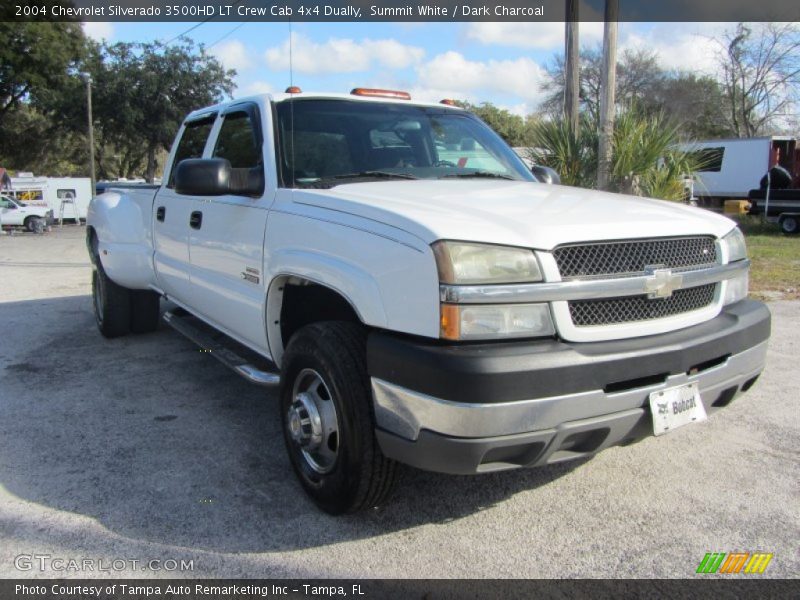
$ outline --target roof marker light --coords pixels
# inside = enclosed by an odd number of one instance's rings
[[[286,88],[285,93],[289,94],[293,94],[302,93],[302,91],[300,87],[296,86],[291,86]]]
[[[355,88],[349,92],[353,95],[372,97],[383,97],[407,100],[411,100],[411,96],[408,92],[392,90],[367,88]]]
[[[441,99],[440,104],[451,106],[458,106],[455,100],[451,99]]]

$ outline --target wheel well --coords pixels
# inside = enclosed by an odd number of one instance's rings
[[[285,349],[294,333],[308,324],[323,321],[340,321],[358,323],[363,323],[350,302],[339,292],[328,287],[299,277],[283,276],[273,282],[270,288],[267,312],[270,345],[274,360],[279,363]]]
[[[98,243],[96,232],[92,226],[88,226],[86,229],[86,243],[91,262],[95,264],[99,259],[97,248],[97,241]]]
[[[327,287],[312,282],[291,280],[284,285],[280,319],[281,338],[285,347],[293,334],[298,330],[308,324],[321,321],[343,321],[361,323],[359,317],[348,301],[339,293]]]

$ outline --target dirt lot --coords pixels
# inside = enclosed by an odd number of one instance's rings
[[[193,571],[167,575],[210,577],[692,577],[705,552],[766,551],[775,555],[764,576],[793,577],[800,573],[798,493],[800,421],[797,357],[800,353],[800,302],[773,302],[774,329],[767,369],[756,387],[708,421],[573,465],[477,477],[448,477],[408,470],[390,505],[363,515],[335,518],[322,514],[304,497],[284,454],[275,394],[247,384],[165,326],[151,335],[108,341],[97,333],[90,308],[89,267],[80,227],[65,228],[44,236],[0,236],[0,576],[164,576],[130,566],[118,571],[73,573],[55,569],[18,571],[15,557],[35,554],[61,558],[193,560]]]

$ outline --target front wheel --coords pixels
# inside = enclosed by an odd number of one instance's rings
[[[796,234],[800,229],[800,222],[796,216],[786,216],[781,219],[781,223],[780,223],[782,231],[786,234]]]
[[[304,489],[320,508],[331,514],[349,513],[380,505],[391,492],[396,475],[396,464],[382,454],[374,434],[375,428],[369,380],[366,370],[366,336],[362,328],[356,324],[340,322],[324,322],[307,325],[292,337],[285,354],[281,395],[281,410],[285,442],[293,468]]]

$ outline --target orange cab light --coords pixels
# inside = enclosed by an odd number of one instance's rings
[[[285,93],[289,94],[293,94],[302,93],[302,91],[300,87],[296,86],[291,86],[286,88]]]
[[[354,88],[350,93],[354,95],[373,97],[383,97],[407,100],[411,100],[411,96],[408,92],[392,90],[365,88]]]
[[[440,104],[451,106],[457,106],[457,104],[455,100],[451,99],[441,99]]]

